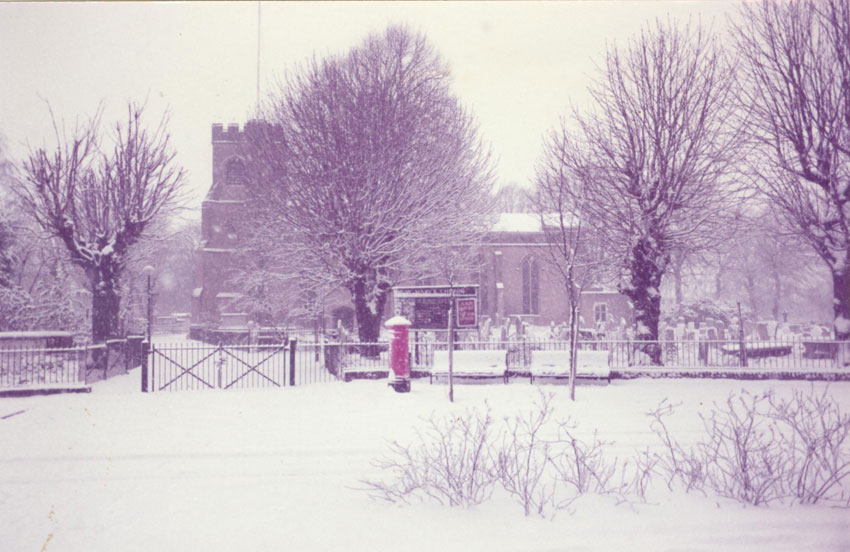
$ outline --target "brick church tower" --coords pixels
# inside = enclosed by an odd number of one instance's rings
[[[245,313],[234,312],[233,300],[240,295],[227,282],[238,240],[237,230],[240,217],[244,215],[246,194],[247,164],[244,154],[245,134],[235,123],[224,128],[221,124],[212,124],[212,181],[211,186],[202,204],[202,240],[195,257],[194,276],[195,285],[192,300],[192,324],[210,327],[240,325],[247,321]]]

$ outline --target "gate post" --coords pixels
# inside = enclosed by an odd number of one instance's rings
[[[218,347],[219,359],[217,363],[217,388],[220,389],[222,388],[222,374],[223,366],[225,362],[224,353],[224,348],[223,344],[219,343]]]
[[[144,341],[141,346],[142,350],[141,377],[141,391],[146,394],[149,390],[148,379],[149,367],[148,365],[151,345],[149,341]]]
[[[291,339],[289,342],[289,358],[290,362],[289,369],[289,386],[295,386],[295,374],[296,352],[296,339]]]

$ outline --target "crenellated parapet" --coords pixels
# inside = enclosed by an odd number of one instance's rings
[[[245,135],[239,124],[229,124],[225,127],[223,124],[212,124],[212,142],[240,142],[244,140]]]

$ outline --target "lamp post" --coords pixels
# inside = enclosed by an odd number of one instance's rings
[[[147,284],[146,288],[147,296],[147,342],[151,344],[153,306],[152,279],[152,277],[155,271],[154,266],[148,265],[141,270],[147,279]]]

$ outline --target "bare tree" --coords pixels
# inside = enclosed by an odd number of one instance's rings
[[[85,125],[76,127],[70,140],[53,115],[56,149],[49,151],[42,147],[31,151],[23,167],[23,177],[12,186],[25,209],[34,219],[40,228],[63,243],[72,262],[84,271],[92,296],[92,340],[100,343],[119,331],[120,283],[130,249],[141,240],[152,221],[177,205],[185,171],[176,164],[167,129],[167,117],[163,117],[157,126],[148,129],[143,122],[143,106],[128,105],[126,122],[114,124],[110,149],[102,148],[100,142],[100,111]]]
[[[494,193],[494,197],[496,204],[496,210],[500,213],[523,213],[534,212],[535,207],[530,199],[530,195],[531,190],[524,188],[515,183],[510,183],[500,186]]]
[[[660,310],[660,285],[670,266],[672,251],[700,249],[718,241],[729,226],[732,199],[737,197],[731,176],[738,150],[736,134],[727,124],[734,108],[731,99],[735,76],[715,37],[698,24],[669,22],[648,26],[623,49],[609,48],[600,77],[589,88],[596,109],[583,115],[576,110],[573,119],[578,128],[578,139],[586,144],[587,155],[564,158],[569,170],[582,181],[584,224],[592,224],[594,233],[604,239],[609,250],[621,258],[621,290],[634,303],[638,340],[657,341]],[[660,349],[649,345],[645,348],[654,362],[660,362]]]
[[[479,251],[484,239],[485,226],[476,227],[471,225],[465,228],[465,232],[446,244],[434,243],[426,254],[429,260],[430,270],[425,275],[432,275],[439,279],[449,287],[447,343],[448,341],[448,370],[449,398],[450,402],[454,402],[454,355],[457,314],[456,310],[455,289],[466,278],[482,269]],[[493,204],[483,201],[476,206],[481,210],[476,218],[482,222],[488,220],[484,209],[488,209]]]
[[[476,224],[477,205],[487,200],[491,184],[490,163],[473,120],[451,93],[448,66],[421,34],[414,34],[404,28],[390,27],[382,35],[372,35],[346,55],[315,60],[291,74],[270,101],[262,116],[265,121],[248,137],[257,167],[252,191],[255,203],[265,204],[263,223],[274,227],[282,238],[268,245],[278,248],[290,274],[307,271],[315,278],[347,287],[354,303],[360,340],[371,343],[378,339],[381,318],[389,290],[402,273],[414,277],[423,273],[435,244],[450,244],[469,224]]]
[[[759,148],[750,165],[755,182],[770,200],[787,228],[807,242],[831,270],[833,285],[835,338],[850,341],[850,268],[847,257],[850,247],[850,74],[850,5],[844,0],[802,0],[798,2],[766,1],[742,4],[741,22],[736,25],[737,42],[742,60],[743,84],[739,98],[750,113],[748,135]]]
[[[534,210],[538,214],[546,241],[550,261],[547,265],[556,275],[565,288],[565,294],[568,300],[569,320],[570,398],[575,401],[575,384],[577,369],[577,347],[580,316],[580,301],[582,290],[600,276],[603,269],[603,257],[588,237],[586,228],[582,223],[586,200],[585,187],[581,172],[571,170],[578,165],[575,161],[582,155],[578,152],[579,144],[562,128],[551,133],[544,144],[544,155],[538,169],[534,194],[531,198]]]

